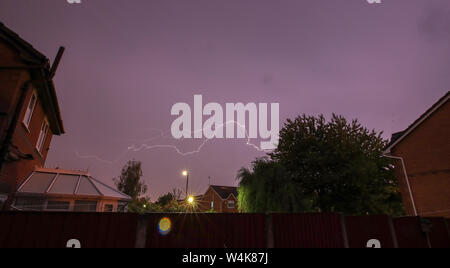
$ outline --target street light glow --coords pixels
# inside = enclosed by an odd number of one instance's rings
[[[193,196],[189,196],[187,200],[189,204],[193,204],[194,202],[194,197]]]
[[[184,170],[182,173],[183,176],[188,176],[188,171]]]

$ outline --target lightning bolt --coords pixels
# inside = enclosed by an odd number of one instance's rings
[[[178,154],[184,157],[195,154],[200,153],[202,149],[211,139],[204,139],[198,147],[194,150],[185,152],[180,149],[175,145],[166,144],[150,145],[147,143],[160,138],[164,138],[169,131],[164,131],[160,129],[149,129],[154,130],[159,132],[159,135],[151,137],[140,142],[145,142],[139,146],[135,145],[130,146],[114,160],[106,160],[94,155],[82,155],[75,151],[76,157],[83,159],[94,159],[104,163],[111,164],[117,163],[119,161],[127,154],[130,152],[139,152],[145,150],[160,149],[158,148],[169,149],[174,150]],[[251,143],[252,137],[251,139],[245,125],[239,124],[241,123],[231,120],[219,125],[218,128],[222,128],[228,125],[233,124],[245,131],[246,145],[254,149],[259,152],[267,152],[272,150],[265,150],[256,145]],[[190,133],[193,134],[203,132],[203,128]]]

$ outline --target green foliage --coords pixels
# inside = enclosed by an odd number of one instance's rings
[[[128,212],[133,213],[144,213],[152,209],[153,207],[153,205],[148,198],[144,197],[145,198],[139,198],[132,201],[128,206]]]
[[[178,189],[173,189],[172,192],[170,192],[166,194],[159,197],[156,203],[159,205],[164,206],[162,207],[169,205],[175,201],[177,201],[181,199],[181,191]]]
[[[142,195],[144,195],[147,191],[147,187],[142,179],[143,175],[142,170],[142,164],[138,161],[132,160],[127,163],[123,168],[120,175],[119,179],[113,179],[115,183],[118,190],[132,197],[133,201],[137,199]]]
[[[382,156],[387,141],[382,138],[381,133],[370,131],[363,127],[355,120],[350,123],[340,116],[334,115],[328,123],[323,116],[315,117],[303,115],[288,121],[280,132],[280,140],[278,148],[265,159],[258,159],[253,164],[253,170],[241,169],[238,175],[240,179],[239,194],[239,206],[242,211],[251,212],[281,211],[288,212],[307,211],[342,212],[348,214],[378,214],[401,215],[403,211],[397,183],[390,160]]]
[[[252,172],[244,167],[239,171],[238,176],[240,183],[238,190],[238,194],[239,210],[243,212],[249,212],[253,213],[264,212],[299,212],[311,210],[308,198],[304,196],[299,184],[290,178],[284,167],[278,163],[267,158],[261,158],[256,160],[252,164]]]
[[[120,175],[119,179],[114,178],[113,180],[118,190],[128,195],[132,198],[132,202],[128,206],[128,212],[140,213],[148,207],[150,203],[148,197],[140,197],[146,194],[147,190],[147,186],[143,180],[143,175],[141,162],[133,160],[127,163],[123,168]]]
[[[210,210],[204,212],[207,213],[215,213],[217,212],[213,209],[215,208],[211,208]]]

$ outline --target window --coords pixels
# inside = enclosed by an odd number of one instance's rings
[[[104,207],[104,212],[113,212],[113,205],[111,204],[106,204]]]
[[[69,211],[70,209],[70,202],[66,201],[48,201],[47,206],[47,210],[52,210],[65,211]]]
[[[34,91],[31,97],[28,105],[27,108],[23,122],[28,129],[29,127],[29,126],[31,122],[32,116],[36,105],[37,99],[37,97]]]
[[[97,210],[97,201],[82,201],[79,200],[75,201],[74,211],[79,212],[96,212]]]
[[[117,210],[119,212],[127,212],[128,210],[128,203],[119,201],[118,203]]]
[[[235,202],[233,201],[228,201],[228,203],[227,204],[229,209],[234,209],[235,207]]]
[[[43,153],[44,146],[47,136],[48,132],[48,128],[49,128],[47,120],[44,120],[43,124],[42,125],[40,133],[36,147],[39,152],[42,153]]]
[[[211,208],[214,208],[214,201],[212,201],[211,204]]]
[[[22,210],[31,211],[42,211],[44,207],[44,199],[40,198],[25,197],[23,198],[17,198],[14,206]]]

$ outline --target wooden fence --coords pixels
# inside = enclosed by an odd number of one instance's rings
[[[0,248],[62,248],[66,247],[99,248],[360,248],[371,247],[394,248],[450,248],[449,220],[441,218],[427,218],[411,217],[393,218],[386,216],[346,216],[331,213],[303,214],[170,214],[159,213],[142,215],[113,213],[49,213],[27,212],[0,212]]]

